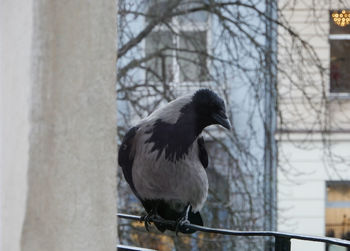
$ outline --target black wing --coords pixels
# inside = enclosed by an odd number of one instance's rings
[[[127,132],[119,149],[118,158],[118,162],[119,164],[122,168],[124,176],[130,187],[135,194],[136,196],[140,198],[137,193],[132,179],[132,169],[134,158],[134,154],[135,154],[132,150],[134,138],[138,129],[138,127],[133,127]]]
[[[207,168],[208,166],[208,155],[207,151],[205,147],[204,139],[203,137],[199,137],[197,141],[198,145],[199,153],[199,158],[204,168]]]

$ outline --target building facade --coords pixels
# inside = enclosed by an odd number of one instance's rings
[[[291,27],[300,37],[303,42],[299,44],[292,40],[283,40],[286,35],[285,29],[279,27],[279,41],[278,56],[279,72],[285,71],[290,72],[289,77],[279,76],[278,85],[279,118],[277,135],[279,154],[278,185],[278,230],[297,233],[336,237],[349,239],[350,232],[350,149],[350,82],[349,78],[350,66],[350,1],[319,1],[316,6],[314,1],[279,1],[280,18],[288,21]],[[292,241],[292,250],[347,250],[344,248],[332,246],[327,247],[323,244],[301,241]],[[299,52],[309,55],[306,59],[300,61]],[[292,52],[293,60],[286,60],[286,55]]]

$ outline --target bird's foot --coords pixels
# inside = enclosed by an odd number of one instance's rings
[[[154,208],[153,209],[149,211],[149,212],[142,216],[141,217],[140,222],[144,221],[145,226],[145,230],[146,229],[148,233],[149,231],[149,224],[150,226],[152,221],[153,223],[155,218],[156,219],[158,215],[157,210],[158,209]]]
[[[187,228],[183,229],[185,224],[190,224],[190,221],[188,219],[188,215],[191,208],[191,207],[192,206],[188,205],[185,211],[185,212],[184,216],[178,219],[177,222],[175,232],[176,232],[176,236],[178,236],[179,229],[180,230],[188,231],[189,229]]]
[[[147,213],[146,215],[141,216],[140,222],[141,220],[141,222],[144,221],[145,228],[147,231],[148,233],[149,231],[149,226],[153,220],[155,215],[153,212],[149,212],[151,213]]]
[[[181,231],[181,232],[183,231],[187,231],[190,229],[186,228],[184,230],[184,226],[187,224],[190,224],[190,221],[186,218],[188,217],[184,217],[180,218],[177,222],[175,231],[176,235],[177,236],[178,236],[178,232]]]

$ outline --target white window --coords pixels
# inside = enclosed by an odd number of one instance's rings
[[[190,13],[183,15],[176,16],[157,26],[151,34],[147,36],[145,43],[145,56],[150,58],[146,64],[146,80],[154,82],[179,83],[188,82],[195,83],[204,82],[209,80],[208,67],[208,59],[207,55],[208,49],[208,42],[209,18],[208,13],[202,11]],[[148,6],[148,18],[146,18],[146,24],[159,15],[162,15],[167,8],[169,1],[154,1],[153,4]],[[196,2],[188,0],[182,2],[178,9],[186,11],[186,9],[194,7]]]

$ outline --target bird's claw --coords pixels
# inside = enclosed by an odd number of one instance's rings
[[[178,219],[177,224],[175,229],[176,235],[177,237],[178,235],[178,231],[182,229],[184,225],[189,224],[190,224],[190,221],[188,220],[188,216],[191,209],[190,203],[186,208],[184,214],[184,216]],[[184,230],[184,231],[188,231],[189,229],[187,228],[185,229]]]
[[[178,232],[185,226],[183,225],[190,224],[190,221],[186,218],[188,217],[182,217],[184,218],[180,218],[177,222],[175,231],[176,235],[177,236],[178,236]],[[184,229],[187,230],[189,229]]]
[[[148,212],[148,214],[141,216],[140,222],[141,220],[141,222],[144,221],[145,228],[147,231],[148,233],[149,231],[149,226],[150,224],[153,219],[153,214],[149,214]]]

